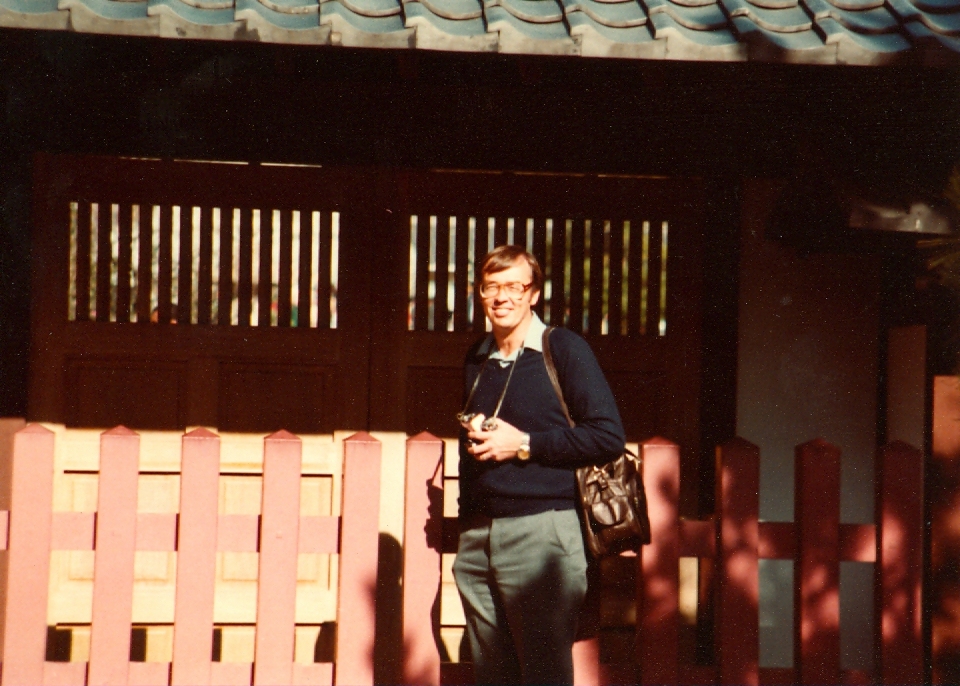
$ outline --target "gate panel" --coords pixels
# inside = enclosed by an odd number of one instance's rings
[[[366,427],[369,344],[369,243],[374,232],[365,207],[373,205],[357,172],[297,167],[38,155],[35,167],[35,269],[29,414],[32,419],[102,427],[123,423],[137,428],[177,428],[198,424],[240,431],[329,431],[345,426]]]

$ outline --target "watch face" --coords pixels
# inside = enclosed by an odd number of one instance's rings
[[[517,451],[517,455],[520,460],[528,460],[530,456],[530,450],[528,445],[521,445]]]

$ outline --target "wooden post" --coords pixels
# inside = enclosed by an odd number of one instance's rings
[[[574,672],[574,683],[578,686],[599,686],[601,682],[599,650],[599,639],[596,635],[575,642],[572,649]]]
[[[732,685],[754,685],[759,683],[759,635],[758,616],[759,594],[758,559],[759,529],[759,448],[740,438],[736,438],[717,449],[717,504],[719,519],[719,602],[716,629],[720,683]]]
[[[403,561],[403,683],[427,686],[440,686],[440,657],[436,641],[439,630],[439,598],[443,526],[443,442],[425,431],[407,441]]]
[[[214,596],[217,538],[220,442],[218,435],[204,429],[198,429],[185,435],[182,440],[182,448],[176,596],[171,683],[175,686],[199,686],[211,683]]]
[[[88,682],[89,686],[104,686],[125,685],[128,680],[131,635],[139,466],[139,435],[127,428],[120,426],[103,433],[101,438],[92,613]]]
[[[839,620],[839,567],[840,449],[821,439],[816,439],[796,447],[795,520],[797,530],[798,552],[795,614],[799,683],[804,684],[836,684],[841,683]]]
[[[299,538],[300,482],[302,447],[300,439],[286,431],[281,430],[267,437],[264,442],[263,486],[262,497],[257,605],[257,624],[255,642],[254,684],[260,686],[292,683],[295,632],[296,584]]]
[[[878,502],[880,515],[878,572],[879,578],[878,644],[880,648],[882,684],[924,683],[922,632],[922,597],[924,516],[923,455],[920,450],[898,441],[881,449],[878,482],[880,490]]]
[[[337,640],[335,667],[335,683],[339,685],[368,686],[373,684],[373,651],[375,631],[375,603],[379,538],[379,504],[381,457],[381,443],[365,432],[359,432],[344,441],[344,458],[341,525]]]
[[[3,686],[28,686],[43,683],[46,636],[46,625],[52,520],[54,434],[42,426],[33,424],[18,431],[13,438],[12,451],[0,453],[9,463],[2,466],[9,475],[9,531],[5,564],[0,567],[0,584],[2,619],[0,623],[0,654]]]
[[[643,462],[643,477],[647,494],[652,536],[651,544],[642,548],[639,557],[642,574],[638,574],[637,610],[638,614],[636,651],[640,668],[641,684],[677,684],[679,675],[678,653],[679,631],[679,510],[680,466],[678,445],[661,438],[653,438],[640,445]]]

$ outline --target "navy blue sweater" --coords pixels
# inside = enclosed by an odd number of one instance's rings
[[[623,428],[613,395],[592,351],[584,339],[569,330],[557,328],[550,335],[551,350],[565,400],[576,426],[571,428],[549,379],[542,354],[530,348],[523,349],[517,361],[503,366],[493,359],[486,366],[468,411],[492,416],[512,365],[518,365],[507,390],[499,417],[531,435],[531,457],[529,461],[478,461],[467,452],[466,431],[460,433],[460,518],[477,514],[496,517],[522,516],[557,509],[572,509],[575,505],[576,490],[574,470],[582,465],[607,463],[622,453],[625,441]],[[469,350],[465,363],[465,399],[484,361],[481,339]]]

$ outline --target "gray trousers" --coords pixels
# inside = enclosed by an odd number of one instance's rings
[[[474,665],[476,685],[521,684],[550,686],[573,683],[572,647],[576,638],[578,617],[587,589],[587,563],[578,516],[573,509],[520,517],[490,519],[481,517],[463,527],[453,571],[464,607],[467,634]]]

